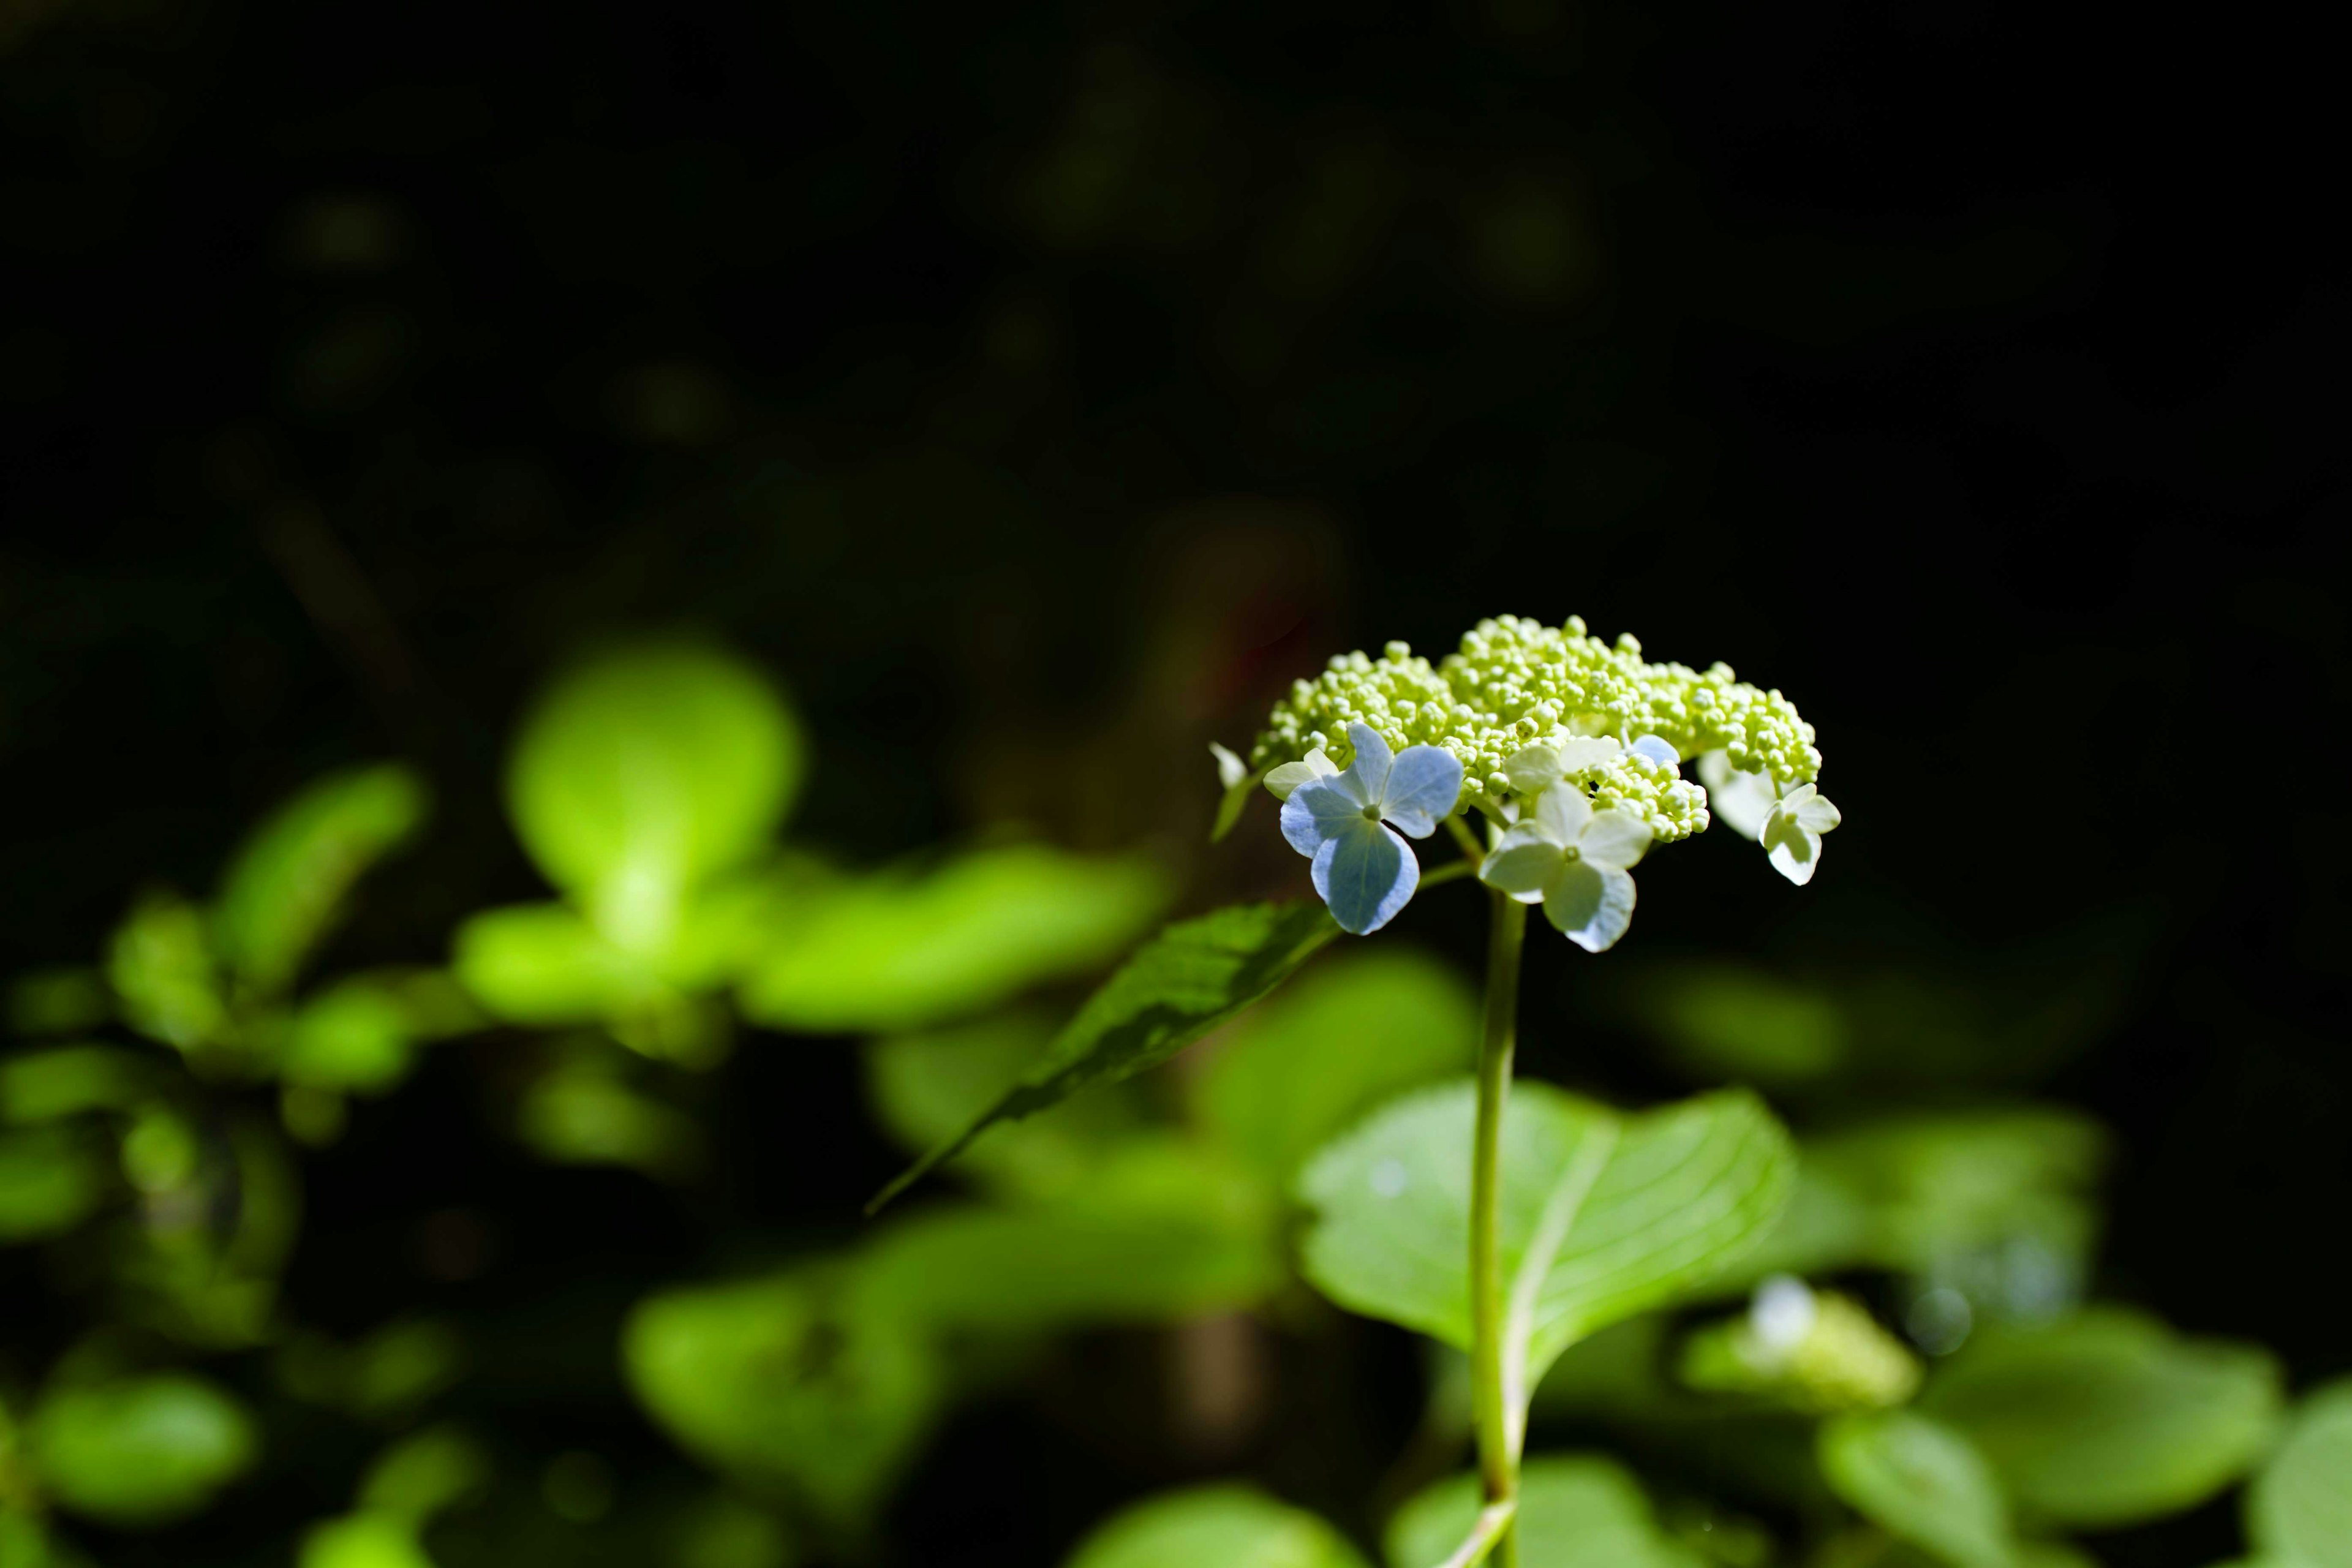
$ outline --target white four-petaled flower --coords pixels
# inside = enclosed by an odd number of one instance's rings
[[[1479,868],[1481,880],[1526,904],[1541,901],[1552,924],[1586,951],[1598,953],[1614,943],[1628,928],[1635,902],[1635,888],[1627,869],[1639,861],[1653,837],[1649,826],[1636,816],[1613,808],[1596,813],[1578,788],[1558,782],[1537,796],[1530,810],[1501,835]]]
[[[1822,836],[1838,826],[1843,817],[1837,807],[1820,793],[1812,783],[1797,785],[1772,804],[1759,835],[1774,867],[1797,886],[1807,884],[1817,867],[1822,848]]]
[[[1268,786],[1286,795],[1280,822],[1287,842],[1311,860],[1311,879],[1343,931],[1366,935],[1387,924],[1410,899],[1419,881],[1417,858],[1398,833],[1426,838],[1459,800],[1463,766],[1450,752],[1432,745],[1414,745],[1397,754],[1369,727],[1357,722],[1348,729],[1355,757],[1347,770],[1336,772],[1318,750],[1304,763],[1286,764],[1268,774]]]

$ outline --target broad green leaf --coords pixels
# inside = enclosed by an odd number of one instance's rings
[[[1700,1568],[1700,1560],[1663,1531],[1639,1482],[1613,1460],[1590,1454],[1533,1457],[1523,1466],[1517,1521],[1520,1568]],[[1390,1568],[1438,1568],[1469,1535],[1482,1503],[1476,1477],[1464,1474],[1440,1483],[1406,1502],[1386,1531],[1385,1552]]]
[[[1870,1521],[1958,1568],[2016,1568],[2007,1503],[1992,1468],[1959,1432],[1907,1410],[1849,1415],[1823,1425],[1818,1449],[1823,1473],[1838,1495]]]
[[[0,1060],[0,1121],[25,1123],[56,1121],[93,1111],[125,1110],[152,1094],[158,1076],[156,1058],[102,1045],[68,1045],[36,1050]]]
[[[1082,1323],[1163,1321],[1244,1306],[1267,1296],[1285,1278],[1274,1220],[1260,1185],[1173,1142],[1139,1143],[1097,1170],[1082,1189],[1045,1203],[1018,1208],[961,1206],[909,1216],[877,1236],[858,1265],[859,1300],[940,1328],[1034,1331]]]
[[[432,1558],[424,1550],[412,1520],[394,1515],[362,1511],[314,1526],[301,1540],[296,1568],[436,1568]]]
[[[36,1472],[64,1508],[108,1523],[124,1526],[155,1526],[199,1510],[250,1465],[258,1447],[255,1425],[240,1405],[210,1384],[186,1374],[167,1373],[55,1390],[42,1397],[28,1423],[27,1445]]]
[[[143,894],[110,938],[108,970],[126,1022],[142,1034],[187,1052],[224,1040],[231,1025],[203,914],[177,894],[158,890]]]
[[[1238,905],[1169,927],[1136,952],[1094,994],[1041,1058],[993,1105],[892,1182],[869,1205],[869,1213],[960,1152],[991,1126],[1034,1114],[1093,1084],[1119,1081],[1159,1065],[1272,991],[1339,931],[1320,903]]]
[[[1095,971],[1125,949],[1165,908],[1172,886],[1165,871],[1149,859],[1080,857],[1038,845],[1013,845],[971,851],[920,876],[885,875],[834,888],[806,918],[785,925],[768,952],[754,962],[740,995],[746,1016],[768,1026],[807,1033],[887,1031],[926,1027],[986,1010],[1044,981]]]
[[[765,849],[790,805],[804,769],[803,747],[797,722],[772,685],[750,667],[716,650],[688,646],[654,646],[620,651],[590,660],[563,676],[527,717],[509,763],[506,784],[509,811],[523,845],[550,881],[577,900],[606,939],[633,951],[656,951],[671,940],[683,901],[696,886]]]
[[[2119,1309],[2100,1307],[2043,1327],[2011,1326],[1980,1333],[1938,1368],[1920,1403],[1920,1409],[1966,1434],[1990,1461],[2022,1514],[2064,1526],[2103,1528],[2137,1522],[2192,1507],[2238,1479],[2260,1459],[2275,1434],[2282,1401],[2279,1369],[2268,1352],[2251,1345],[2182,1338],[2149,1317]]]
[[[2314,1393],[2298,1406],[2281,1443],[2250,1489],[2247,1500],[2248,1534],[2265,1554],[2314,1568],[2352,1568],[2352,1381],[2338,1381]]]
[[[1598,1329],[1690,1293],[1755,1242],[1777,1218],[1794,1173],[1788,1134],[1751,1094],[1728,1090],[1631,1117],[1536,1082],[1516,1085],[1503,1121],[1499,1226],[1508,1311],[1504,1338],[1511,1410],[1523,1411],[1528,1392],[1563,1349]],[[1305,1169],[1298,1190],[1317,1217],[1302,1246],[1307,1277],[1339,1304],[1467,1348],[1472,1338],[1466,1268],[1475,1086],[1459,1083],[1408,1096],[1322,1152]]]
[[[757,1279],[663,1292],[637,1306],[624,1332],[624,1361],[632,1389],[655,1419],[687,1449],[756,1489],[788,1493],[836,1523],[855,1524],[883,1501],[926,1436],[943,1398],[945,1373],[926,1335],[892,1315],[849,1310],[838,1277],[806,1268]]]
[[[1193,1083],[1195,1113],[1213,1136],[1286,1186],[1308,1155],[1376,1107],[1404,1091],[1468,1071],[1475,1059],[1479,1016],[1476,994],[1454,968],[1409,947],[1387,945],[1349,950],[1240,1020],[1210,1048],[1215,1052]]]
[[[221,957],[246,984],[265,994],[278,992],[292,981],[304,959],[333,927],[350,887],[378,859],[399,847],[421,827],[427,811],[427,792],[415,774],[403,765],[385,763],[343,771],[316,781],[272,813],[251,834],[229,863],[214,911],[213,936]]]
[[[0,1244],[13,1244],[63,1233],[87,1219],[102,1203],[113,1182],[105,1151],[79,1127],[50,1125],[0,1131]]]
[[[545,903],[493,909],[468,918],[454,937],[452,966],[461,984],[488,1012],[503,1021],[530,1027],[552,1028],[590,1023],[649,1004],[662,990],[643,961],[606,942],[580,914],[561,904]]]
[[[869,1101],[881,1126],[909,1153],[919,1154],[954,1134],[987,1108],[1008,1082],[1039,1056],[1055,1033],[1055,1021],[1040,1012],[1015,1011],[943,1029],[871,1041],[863,1048]],[[1116,1090],[1075,1098],[995,1133],[966,1153],[963,1170],[1012,1194],[1040,1197],[1068,1191],[1087,1178],[1138,1121],[1136,1108]]]
[[[1220,1485],[1160,1495],[1128,1508],[1089,1533],[1067,1561],[1066,1568],[1365,1568],[1363,1557],[1323,1520],[1244,1486]]]

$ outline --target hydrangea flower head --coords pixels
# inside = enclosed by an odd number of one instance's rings
[[[1343,930],[1365,935],[1387,924],[1409,900],[1419,882],[1418,861],[1399,833],[1423,839],[1434,832],[1438,820],[1453,811],[1462,790],[1463,773],[1458,760],[1440,748],[1419,744],[1395,753],[1378,733],[1359,723],[1348,734],[1353,756],[1347,769],[1292,780],[1281,813],[1282,831],[1293,847],[1310,858],[1312,881]]]

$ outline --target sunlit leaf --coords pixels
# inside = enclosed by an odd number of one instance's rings
[[[876,1237],[860,1266],[860,1299],[940,1327],[1027,1331],[1085,1323],[1165,1321],[1248,1304],[1267,1295],[1285,1276],[1263,1187],[1177,1143],[1139,1144],[1097,1171],[1081,1189],[1045,1203],[1015,1208],[961,1206],[909,1216]]]
[[[919,1154],[949,1138],[980,1114],[1044,1049],[1055,1032],[1055,1020],[1043,1013],[1016,1011],[948,1028],[873,1040],[864,1049],[869,1103],[884,1129],[908,1152]],[[966,1152],[961,1169],[1010,1193],[1036,1196],[1066,1191],[1083,1180],[1137,1119],[1135,1107],[1116,1090],[1077,1097],[996,1132]]]
[[[2153,1319],[2120,1309],[2101,1307],[2044,1327],[2007,1327],[1978,1336],[1937,1369],[1920,1402],[1920,1409],[1968,1436],[1990,1462],[2024,1515],[2063,1525],[2111,1528],[2192,1507],[2240,1478],[2260,1459],[2274,1435],[2283,1401],[2278,1367],[2269,1353],[2253,1345],[2181,1338]]]
[[[805,764],[797,722],[772,686],[751,667],[715,650],[689,646],[656,646],[620,651],[588,661],[561,679],[527,718],[509,763],[506,784],[509,810],[525,847],[551,882],[577,898],[604,938],[632,951],[657,950],[671,938],[682,901],[697,885],[764,850],[797,790]]]
[[[1157,1066],[1272,991],[1339,931],[1319,903],[1235,906],[1171,926],[1137,952],[1094,994],[1041,1058],[992,1106],[892,1182],[868,1207],[877,1208],[935,1166],[952,1157],[992,1125],[1034,1114],[1093,1084],[1121,1080]]]
[[[1523,1467],[1516,1526],[1521,1568],[1700,1568],[1701,1560],[1664,1532],[1640,1484],[1614,1461],[1591,1454],[1531,1457]],[[1384,1546],[1389,1568],[1437,1568],[1468,1535],[1482,1504],[1476,1476],[1461,1475],[1438,1484],[1408,1501],[1388,1527]]]
[[[1043,981],[1094,971],[1123,951],[1165,908],[1172,885],[1166,872],[1149,859],[1080,857],[1034,844],[972,850],[921,876],[886,875],[838,887],[824,897],[807,919],[788,923],[772,948],[756,962],[741,991],[746,1016],[769,1026],[814,1034],[921,1028],[985,1010]]]
[[[230,862],[214,910],[213,933],[221,958],[247,984],[265,994],[280,990],[293,979],[303,960],[332,928],[350,888],[370,866],[407,841],[425,822],[427,793],[413,771],[397,764],[380,764],[338,773],[314,782],[271,814],[253,831]]]
[[[0,1060],[0,1121],[19,1123],[56,1121],[93,1111],[126,1110],[152,1092],[159,1064],[155,1058],[117,1047],[96,1045],[72,1045],[40,1049]]]
[[[1128,1508],[1090,1532],[1066,1562],[1066,1568],[1364,1568],[1363,1557],[1329,1525],[1314,1514],[1289,1506],[1250,1488],[1227,1485],[1205,1487],[1159,1496]]]
[[[121,1004],[124,1020],[139,1032],[187,1051],[221,1041],[228,1032],[230,1021],[203,913],[177,894],[158,890],[143,894],[110,938],[108,976]]]
[[[475,1026],[480,1018],[454,981],[437,971],[387,971],[347,976],[305,1000],[293,1015],[278,1048],[278,1068],[287,1082],[360,1093],[382,1092],[407,1075],[420,1045]]]
[[[762,1279],[664,1292],[637,1306],[623,1335],[625,1364],[633,1390],[656,1420],[690,1452],[752,1486],[794,1497],[838,1523],[855,1523],[883,1500],[921,1444],[943,1397],[944,1372],[925,1335],[891,1316],[849,1311],[835,1280],[821,1271],[801,1270]]]
[[[302,1537],[296,1568],[436,1568],[418,1539],[415,1522],[399,1516],[372,1512],[360,1512],[315,1526]]]
[[[458,928],[453,944],[452,968],[467,992],[488,1011],[503,1021],[532,1027],[558,1027],[589,1023],[643,1005],[661,992],[645,962],[607,942],[584,918],[563,905],[544,903],[493,909],[472,916]]]
[[[27,1447],[39,1479],[64,1507],[105,1522],[127,1526],[157,1525],[198,1510],[250,1465],[258,1447],[255,1425],[240,1405],[210,1384],[185,1374],[169,1373],[54,1390],[42,1398],[28,1422]]]
[[[51,1125],[0,1131],[0,1244],[16,1243],[59,1234],[79,1225],[99,1208],[113,1183],[106,1151],[76,1127]]]
[[[2313,1393],[2298,1405],[2281,1442],[2249,1490],[2246,1508],[2249,1536],[2264,1552],[2317,1568],[2352,1568],[2352,1381],[2337,1381]]]
[[[1208,1131],[1277,1183],[1286,1184],[1307,1156],[1373,1109],[1406,1090],[1468,1071],[1475,1058],[1479,1005],[1469,984],[1452,968],[1409,947],[1390,945],[1350,952],[1324,965],[1232,1026],[1195,1082],[1194,1105]]]
[[[1870,1521],[1957,1568],[2016,1568],[2006,1500],[1991,1467],[1960,1433],[1906,1410],[1852,1415],[1827,1423],[1821,1430],[1819,1448],[1822,1471],[1838,1495]]]
[[[1589,1333],[1696,1289],[1758,1239],[1777,1217],[1792,1180],[1794,1160],[1786,1132],[1753,1096],[1731,1090],[1630,1117],[1539,1083],[1516,1087],[1504,1121],[1499,1223],[1507,1298],[1506,1361],[1519,1363],[1514,1410],[1559,1352]],[[1341,1306],[1410,1327],[1466,1350],[1472,1337],[1466,1268],[1475,1088],[1460,1083],[1409,1095],[1318,1154],[1301,1175],[1298,1192],[1317,1215],[1301,1249],[1307,1275]]]

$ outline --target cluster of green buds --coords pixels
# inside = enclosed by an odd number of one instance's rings
[[[1339,657],[1275,708],[1246,760],[1215,747],[1229,798],[1219,826],[1228,827],[1255,780],[1283,799],[1285,836],[1316,864],[1315,883],[1346,930],[1378,930],[1412,893],[1413,857],[1390,827],[1425,837],[1428,820],[1477,811],[1491,836],[1481,879],[1527,903],[1542,902],[1554,925],[1591,952],[1611,946],[1625,930],[1634,902],[1629,869],[1649,847],[1704,832],[1714,810],[1743,835],[1762,841],[1779,870],[1800,884],[1809,880],[1838,812],[1817,790],[1822,758],[1813,730],[1781,694],[1738,681],[1729,668],[1648,662],[1632,635],[1605,643],[1575,616],[1559,626],[1507,616],[1482,621],[1437,665],[1394,641],[1376,659],[1360,652]],[[1698,781],[1681,776],[1687,762],[1696,763]],[[1393,794],[1404,815],[1386,810]]]

